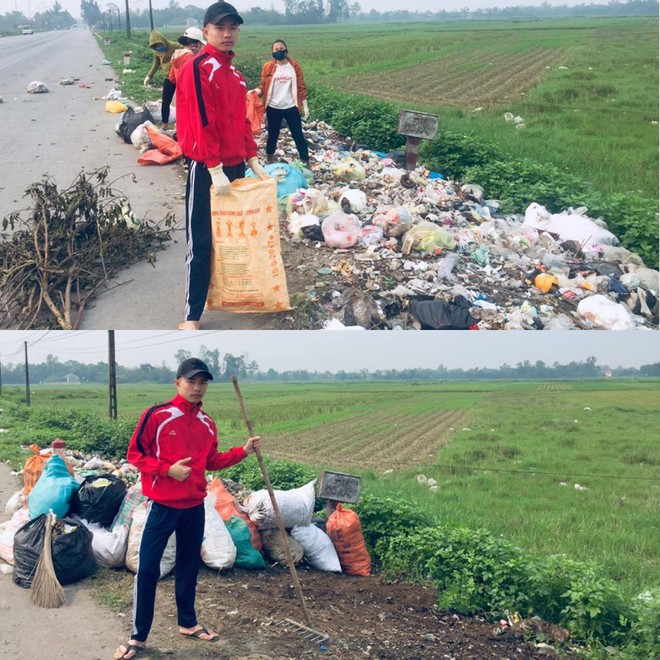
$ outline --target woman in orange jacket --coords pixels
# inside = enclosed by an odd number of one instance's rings
[[[255,91],[262,96],[266,112],[268,133],[266,149],[267,163],[275,163],[275,152],[283,119],[286,120],[301,160],[305,165],[309,165],[309,151],[302,129],[301,117],[306,120],[309,115],[306,87],[302,70],[298,62],[289,56],[286,43],[282,40],[277,40],[272,45],[272,59],[263,66],[260,85]]]

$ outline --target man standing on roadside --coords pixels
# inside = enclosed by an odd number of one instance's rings
[[[182,67],[177,80],[177,138],[189,166],[186,190],[186,293],[184,322],[179,324],[179,329],[198,329],[206,300],[210,280],[212,239],[210,202],[211,188],[217,196],[231,193],[230,181],[245,177],[246,163],[261,180],[269,177],[257,158],[257,148],[247,116],[247,88],[243,76],[232,64],[235,47],[243,20],[231,4],[217,1],[205,11],[203,31],[207,44],[201,53]]]
[[[153,621],[157,583],[160,577],[160,562],[171,533],[176,533],[175,592],[179,630],[182,635],[204,642],[217,642],[220,635],[198,623],[195,611],[195,598],[205,520],[206,470],[217,470],[235,465],[260,447],[260,436],[251,437],[243,447],[234,447],[225,452],[218,452],[217,431],[214,422],[202,409],[202,399],[213,376],[204,362],[196,357],[182,362],[177,369],[175,383],[177,394],[171,401],[148,408],[142,415],[129,444],[126,459],[140,470],[143,493],[150,499],[147,518],[140,544],[138,570],[134,583],[133,628],[130,640],[120,645],[114,655],[115,660],[129,660],[136,657],[144,647]]]

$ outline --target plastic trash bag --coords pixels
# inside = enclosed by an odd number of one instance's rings
[[[137,573],[139,561],[139,554],[142,535],[147,521],[150,502],[138,505],[133,512],[132,523],[129,533],[125,562],[126,567],[134,573]],[[168,540],[167,544],[160,563],[160,580],[168,575],[174,568],[176,559],[176,534],[172,533]]]
[[[152,125],[151,121],[147,121],[135,128],[130,137],[131,142],[136,148],[142,152],[144,152],[152,148],[152,143],[146,128],[148,125]]]
[[[49,93],[49,88],[45,83],[38,81],[32,81],[27,85],[26,89],[27,93],[34,94],[45,93]]]
[[[215,507],[216,501],[216,495],[212,492],[208,492],[204,500],[205,516],[204,536],[201,548],[201,560],[208,566],[217,570],[231,568],[234,564],[236,558],[237,550],[231,535],[222,518]]]
[[[525,211],[525,219],[522,226],[530,226],[539,231],[543,231],[558,235],[560,241],[573,240],[590,245],[604,244],[609,245],[616,245],[619,241],[615,235],[586,216],[586,208],[570,209],[558,214],[551,214],[541,204],[531,203]]]
[[[596,327],[601,329],[616,330],[628,330],[633,328],[634,326],[629,310],[623,305],[612,300],[606,296],[600,294],[596,294],[582,300],[578,304],[577,311],[583,318]]]
[[[259,136],[261,133],[261,128],[265,112],[265,109],[259,95],[256,91],[250,90],[247,94],[247,118],[250,122],[253,136]]]
[[[152,125],[146,125],[146,131],[154,148],[147,151],[139,157],[137,162],[142,165],[155,164],[160,165],[170,163],[182,157],[182,151],[180,145],[175,140]]]
[[[359,233],[359,243],[366,246],[378,244],[381,242],[384,236],[382,227],[375,225],[367,225],[360,228]]]
[[[119,100],[108,100],[105,105],[105,111],[111,113],[117,114],[126,112],[130,108]]]
[[[28,496],[28,505],[31,518],[35,518],[52,510],[57,517],[62,518],[68,513],[72,496],[78,488],[78,483],[71,475],[64,460],[60,455],[56,454],[47,461],[41,476]]]
[[[234,567],[252,570],[256,570],[266,568],[266,563],[260,551],[256,550],[251,541],[251,532],[246,522],[240,517],[235,515],[225,522],[227,529],[229,532],[236,549],[236,556],[234,562]]]
[[[294,526],[291,530],[291,534],[303,547],[305,560],[314,568],[324,571],[335,572],[341,572],[341,566],[337,552],[330,537],[315,525],[309,524],[304,526]]]
[[[365,170],[363,166],[353,158],[349,157],[341,160],[333,166],[332,172],[335,177],[342,181],[363,181],[366,177]]]
[[[303,228],[311,226],[316,226],[320,228],[320,221],[317,215],[307,214],[301,215],[295,212],[293,212],[290,217],[288,228],[291,234],[295,236],[303,236]]]
[[[63,518],[56,521],[52,537],[52,558],[57,580],[63,585],[79,581],[91,575],[96,571],[97,565],[92,549],[92,534],[79,520],[72,518]],[[30,588],[43,547],[46,525],[48,516],[44,514],[33,519],[16,532],[14,544],[14,563],[13,582],[24,588]]]
[[[470,303],[464,297],[458,297],[453,301],[437,299],[430,300],[416,299],[410,299],[410,312],[421,324],[423,329],[448,330],[465,330],[476,324],[477,320],[470,313]]]
[[[11,519],[0,524],[0,557],[10,565],[14,565],[14,541],[16,532],[27,523],[30,521],[29,510],[25,507],[17,510],[12,516]]]
[[[385,236],[392,237],[397,237],[402,235],[412,227],[412,219],[410,213],[405,207],[399,206],[395,207],[389,206],[378,206],[372,218],[372,224],[381,227]]]
[[[302,172],[298,169],[287,163],[276,163],[274,164],[269,164],[264,167],[269,176],[275,179],[277,183],[277,198],[279,199],[295,193],[299,188],[308,188],[308,183]],[[255,177],[253,173],[250,169],[246,172],[248,177]]]
[[[286,212],[288,217],[295,212],[302,215],[311,214],[317,216],[325,215],[329,208],[329,203],[323,192],[315,188],[300,188],[293,193],[287,198],[286,207]]]
[[[267,529],[265,530],[260,530],[260,534],[262,541],[263,549],[267,556],[274,562],[284,564],[287,562],[286,550],[282,538],[281,533],[279,529]],[[304,550],[301,544],[289,534],[285,535],[294,564],[298,564],[302,561],[304,554]]]
[[[158,100],[156,101],[146,101],[143,106],[143,109],[147,111],[150,115],[153,122],[162,122],[162,101]],[[172,109],[170,107],[170,112]]]
[[[329,517],[326,523],[326,532],[332,541],[337,552],[343,572],[352,575],[368,576],[371,572],[371,559],[365,543],[358,514],[354,510],[346,509],[340,503]]]
[[[285,528],[290,528],[296,525],[309,525],[313,514],[315,502],[315,490],[316,478],[300,488],[274,491],[275,496]],[[244,503],[249,519],[256,523],[259,529],[268,529],[278,527],[274,511],[268,491],[263,488],[250,494]]]
[[[85,478],[78,489],[72,496],[70,506],[71,512],[91,523],[97,523],[105,528],[110,528],[122,504],[127,491],[126,486],[122,479],[111,474],[107,473],[99,475],[91,475]]]
[[[332,248],[343,249],[352,247],[357,243],[360,233],[361,223],[357,216],[351,214],[347,214],[341,210],[337,210],[324,218],[321,227],[325,243]]]
[[[118,568],[123,567],[127,549],[129,530],[128,525],[118,525],[109,530],[96,523],[90,522],[82,519],[82,522],[92,534],[92,550],[96,561],[98,565],[112,568]]]
[[[131,135],[136,128],[147,121],[156,121],[150,112],[144,107],[138,108],[127,108],[120,119],[116,127],[115,131],[127,144],[131,144]]]
[[[413,250],[419,251],[428,254],[435,254],[440,252],[444,249],[454,249],[456,242],[452,235],[445,229],[429,221],[420,221],[405,233],[403,238],[402,251],[403,254],[408,254]]]
[[[343,209],[347,212],[351,212],[356,214],[364,211],[368,203],[366,194],[362,191],[358,189],[347,188],[342,191],[339,202]]]

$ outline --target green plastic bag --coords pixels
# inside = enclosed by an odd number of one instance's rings
[[[225,523],[235,545],[237,551],[234,563],[234,567],[253,570],[266,568],[266,563],[261,553],[254,548],[252,544],[250,531],[247,524],[239,516],[232,516],[229,521]]]

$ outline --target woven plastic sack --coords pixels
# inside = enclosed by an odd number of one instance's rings
[[[68,513],[73,492],[78,489],[78,483],[70,474],[64,459],[57,453],[47,461],[41,476],[28,496],[28,506],[31,518],[35,518],[52,510],[58,518],[64,518]]]
[[[364,539],[358,514],[350,509],[344,509],[342,504],[338,504],[335,511],[330,515],[326,523],[326,532],[332,541],[337,552],[343,573],[355,575],[368,576],[371,572],[371,560]]]
[[[231,194],[218,196],[211,192],[212,253],[211,278],[206,305],[207,310],[239,312],[277,312],[289,310],[290,305],[284,268],[280,250],[279,220],[276,195],[276,182],[272,179],[263,180],[251,178],[235,180],[231,185]]]
[[[92,534],[92,550],[98,565],[113,568],[118,568],[123,566],[127,550],[129,530],[127,525],[116,526],[111,531],[96,523],[90,522],[83,519],[82,522]]]
[[[204,536],[201,548],[201,557],[204,564],[217,570],[231,568],[235,561],[237,550],[230,533],[220,515],[215,508],[216,497],[214,493],[209,492],[204,500],[205,516]]]
[[[286,550],[279,529],[267,529],[265,530],[260,530],[260,534],[262,541],[264,553],[274,562],[284,564],[287,562]],[[287,541],[294,564],[298,564],[302,561],[304,554],[304,550],[301,544],[295,539],[291,535],[287,534]]]
[[[133,512],[132,523],[129,533],[125,564],[128,569],[137,574],[139,559],[139,553],[142,536],[147,519],[148,509],[149,503],[143,503],[136,507]],[[160,563],[160,580],[168,575],[173,569],[175,565],[176,555],[176,540],[174,532],[169,539]]]
[[[304,550],[304,559],[314,568],[320,570],[332,572],[341,572],[341,565],[335,548],[332,541],[329,536],[315,525],[310,524],[303,526],[296,526],[291,529],[291,534],[302,546]]]
[[[119,510],[112,524],[112,529],[116,526],[126,525],[130,528],[132,521],[133,513],[136,507],[141,504],[148,501],[147,497],[143,495],[141,484],[139,481],[128,489],[125,495]]]
[[[273,490],[284,525],[288,529],[297,525],[310,525],[315,503],[315,489],[316,479],[299,488],[287,490]],[[245,504],[248,515],[252,521],[256,523],[259,529],[272,529],[278,527],[273,507],[268,491],[263,489],[254,492],[246,499]]]
[[[237,516],[243,520],[249,528],[251,537],[251,544],[257,551],[261,551],[262,547],[261,538],[256,524],[249,518],[247,514],[241,507],[238,501],[226,488],[220,478],[216,477],[208,484],[208,492],[215,494],[215,507],[226,525],[233,516]]]

